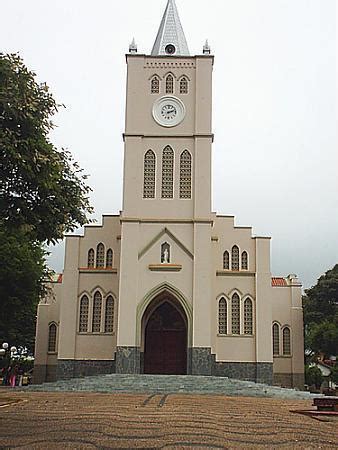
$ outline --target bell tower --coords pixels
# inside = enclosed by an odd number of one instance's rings
[[[119,292],[119,326],[117,338],[116,371],[120,373],[136,373],[143,370],[144,335],[142,331],[142,318],[133,312],[139,311],[142,300],[160,286],[170,286],[180,292],[185,292],[185,302],[191,310],[187,341],[188,373],[210,374],[210,366],[202,370],[198,362],[202,353],[208,362],[211,349],[211,316],[206,299],[210,299],[212,294],[211,268],[212,258],[210,242],[212,224],[211,199],[212,95],[212,79],[213,57],[208,46],[204,46],[202,55],[190,55],[187,43],[174,0],[168,0],[166,8],[150,55],[138,53],[134,40],[130,47],[130,52],[126,55],[127,71],[126,111],[124,141],[123,210],[121,214],[121,246]],[[161,250],[164,244],[171,246],[170,257],[163,258]]]
[[[204,50],[202,55],[191,56],[189,50],[174,0],[168,0],[152,51],[151,55],[139,54],[134,41],[130,48],[130,53],[126,55],[127,71],[126,116],[124,139],[125,146],[124,165],[123,217],[158,218],[209,218],[211,210],[211,146],[213,137],[211,129],[212,94],[212,76],[213,56]]]

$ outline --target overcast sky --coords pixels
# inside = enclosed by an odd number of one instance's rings
[[[214,79],[213,127],[215,134],[213,150],[213,209],[221,214],[236,215],[236,225],[253,226],[254,235],[272,236],[272,272],[276,275],[298,274],[306,288],[314,284],[319,276],[338,262],[338,159],[336,127],[336,21],[335,0],[188,0],[175,0],[192,55],[200,52],[207,37],[215,56]],[[126,67],[124,56],[134,36],[140,53],[150,53],[167,0],[99,0],[95,2],[87,0],[11,0],[1,4],[0,44],[3,52],[19,52],[28,67],[37,73],[38,81],[46,81],[57,101],[67,106],[54,119],[58,127],[51,137],[57,146],[68,148],[89,176],[89,183],[93,190],[91,198],[97,220],[104,213],[117,213],[121,208],[124,112]],[[57,272],[63,268],[63,245],[53,248],[49,263]]]

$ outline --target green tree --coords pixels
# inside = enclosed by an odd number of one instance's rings
[[[57,149],[49,139],[49,133],[54,127],[51,119],[61,105],[56,104],[46,84],[39,84],[34,73],[28,70],[19,55],[0,53],[0,302],[0,340],[8,340],[11,345],[32,347],[34,341],[36,308],[40,297],[43,292],[43,282],[48,272],[45,261],[45,244],[57,242],[63,235],[88,222],[87,215],[92,212],[88,198],[90,189],[86,184],[86,177],[67,151]]]
[[[23,344],[32,350],[33,346],[35,333],[35,325],[36,309],[40,296],[43,292],[43,281],[46,275],[46,270],[44,258],[44,251],[40,244],[31,241],[25,233],[17,231],[15,234],[10,234],[5,228],[0,228],[0,278],[0,295],[1,303],[0,326],[0,339],[18,347]]]
[[[62,239],[65,232],[71,231],[77,226],[88,222],[86,215],[91,212],[88,196],[90,189],[85,183],[86,178],[77,164],[73,161],[69,152],[56,149],[49,139],[48,134],[54,128],[51,118],[57,111],[58,107],[46,84],[38,84],[35,79],[35,74],[27,69],[19,55],[0,54],[0,182],[0,216],[4,226],[12,230],[24,230],[33,240],[50,243]]]
[[[305,369],[305,383],[309,386],[313,386],[313,385],[318,389],[319,389],[323,381],[323,376],[321,371],[318,367],[314,366],[308,367],[310,366],[306,366]]]
[[[305,291],[305,295],[303,298],[304,316],[305,332],[305,339],[306,347],[310,349],[315,353],[323,352],[326,355],[336,355],[338,352],[338,263],[333,268],[320,277],[316,285]]]

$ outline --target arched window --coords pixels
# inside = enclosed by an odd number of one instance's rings
[[[159,93],[160,87],[159,78],[155,75],[151,80],[151,94],[155,94]]]
[[[244,334],[253,334],[253,307],[251,299],[247,298],[244,302]]]
[[[274,323],[272,328],[273,346],[273,355],[279,355],[279,325],[276,323]]]
[[[92,249],[89,249],[88,254],[88,268],[94,268],[94,264],[95,258],[94,249],[90,248]]]
[[[88,324],[89,304],[89,300],[88,298],[85,294],[81,299],[80,304],[79,323],[79,332],[87,332],[88,330]]]
[[[108,296],[106,300],[105,319],[105,333],[109,333],[113,332],[114,326],[114,300],[112,296]]]
[[[144,198],[155,198],[155,181],[156,159],[155,154],[152,150],[148,150],[145,154],[144,159],[144,172],[143,195]]]
[[[234,270],[239,270],[239,250],[238,246],[234,245],[232,248],[231,263],[231,269]]]
[[[232,295],[231,304],[231,316],[232,330],[232,334],[240,334],[240,299],[237,293],[236,293]]]
[[[162,153],[162,195],[161,193],[162,198],[173,198],[173,177],[174,157],[174,153],[171,147],[167,145],[164,149]]]
[[[289,356],[290,354],[291,356],[291,349],[290,328],[288,327],[284,327],[283,330],[283,355]]]
[[[223,297],[219,300],[218,309],[218,333],[221,334],[227,334],[227,303],[226,299]]]
[[[188,150],[185,150],[181,153],[180,158],[180,198],[186,199],[190,199],[191,197],[191,165],[192,167],[191,160],[191,155]]]
[[[170,263],[170,245],[166,242],[161,245],[161,263]]]
[[[92,332],[100,332],[101,324],[101,315],[102,301],[102,297],[101,293],[97,291],[94,295],[93,306],[92,328]]]
[[[107,251],[106,258],[106,267],[108,268],[112,268],[113,266],[113,253],[112,249],[108,249]]]
[[[96,260],[96,267],[99,268],[103,268],[104,266],[105,253],[104,246],[101,242],[97,245]]]
[[[223,256],[223,268],[224,270],[228,270],[230,268],[229,263],[229,253],[228,251],[224,251]]]
[[[56,350],[56,341],[57,329],[56,324],[53,323],[49,325],[48,345],[48,352],[55,352]]]
[[[180,80],[180,94],[188,94],[188,81],[186,77],[182,77]]]
[[[241,257],[241,267],[243,270],[247,270],[248,268],[248,255],[246,251],[243,251]]]
[[[174,80],[172,75],[170,74],[168,74],[166,78],[166,93],[169,94],[173,94],[174,92]]]

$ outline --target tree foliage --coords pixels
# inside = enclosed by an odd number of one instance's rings
[[[39,299],[43,291],[43,281],[46,275],[46,271],[44,259],[44,251],[39,244],[30,240],[25,233],[17,231],[15,234],[11,234],[5,229],[0,227],[0,267],[0,295],[1,303],[0,326],[0,337],[2,341],[6,341],[13,345],[17,346],[24,345],[32,350],[35,333],[35,324],[36,310]]]
[[[46,84],[39,84],[35,78],[35,74],[26,68],[19,55],[0,53],[0,302],[0,340],[5,340],[13,345],[33,348],[37,304],[44,288],[43,282],[48,271],[46,266],[44,247],[46,243],[53,243],[62,238],[64,234],[88,222],[87,215],[92,212],[88,197],[90,189],[86,184],[86,178],[79,167],[72,159],[70,153],[62,149],[58,150],[49,139],[49,133],[54,127],[51,119],[59,107],[53,98]]]
[[[313,386],[313,385],[318,389],[319,389],[323,381],[323,376],[321,370],[316,366],[305,366],[305,383],[309,386]]]
[[[19,55],[0,55],[0,181],[0,216],[4,226],[12,230],[22,230],[29,234],[32,240],[54,242],[62,238],[64,233],[71,231],[77,226],[88,222],[86,215],[91,212],[88,197],[89,189],[84,182],[86,178],[77,164],[73,162],[70,153],[64,150],[57,150],[49,139],[48,134],[54,127],[51,118],[58,111],[58,106],[50,93],[46,84],[38,84],[35,79],[35,74],[27,69]]]
[[[316,353],[321,352],[328,356],[338,354],[338,263],[333,268],[320,277],[316,285],[305,291],[305,295],[303,298],[305,333],[305,338],[306,346]]]

